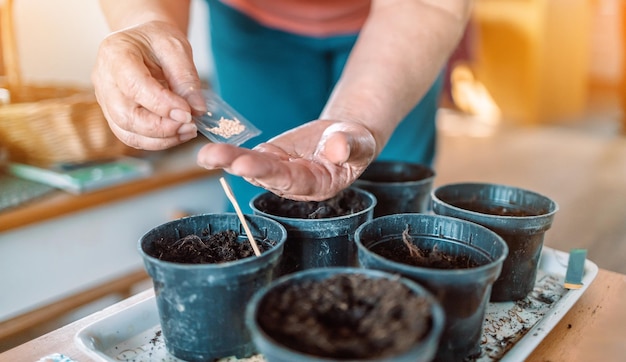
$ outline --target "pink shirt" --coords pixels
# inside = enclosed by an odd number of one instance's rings
[[[249,16],[265,26],[302,35],[319,37],[355,33],[359,31],[368,16],[370,5],[370,0],[222,0],[223,2]]]

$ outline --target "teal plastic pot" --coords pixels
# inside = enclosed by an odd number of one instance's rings
[[[270,192],[264,192],[256,196],[249,202],[254,214],[264,216],[280,222],[287,229],[287,239],[284,249],[283,256],[279,265],[279,275],[284,275],[306,269],[324,267],[348,267],[357,265],[356,248],[354,244],[354,230],[364,222],[372,219],[374,208],[377,202],[373,194],[357,188],[351,187],[357,197],[364,205],[363,209],[347,215],[324,218],[309,219],[294,217],[279,216],[263,207],[264,201],[281,199]],[[302,202],[286,200],[286,202],[297,204]]]
[[[377,201],[374,211],[374,218],[391,214],[406,213],[423,213],[429,211],[430,205],[430,195],[435,176],[434,170],[425,165],[407,162],[387,161],[376,161],[371,163],[359,178],[352,185],[370,192],[376,197]]]
[[[558,208],[557,203],[547,197],[525,189],[503,185],[483,183],[457,183],[437,187],[432,193],[433,211],[437,214],[449,216],[470,221],[485,226],[500,235],[508,245],[509,254],[503,265],[502,271],[492,290],[491,300],[495,302],[520,300],[526,297],[534,288],[539,261],[546,231],[550,228]]]
[[[249,215],[245,216],[255,240],[265,243],[274,242],[274,246],[260,255],[218,264],[185,264],[162,261],[153,256],[154,242],[160,239],[176,241],[190,234],[201,235],[204,231],[210,235],[231,229],[239,233],[241,242],[248,242],[245,232],[236,214],[224,213],[192,216],[169,222],[154,228],[141,237],[138,247],[146,269],[153,282],[159,316],[166,348],[175,357],[188,361],[210,361],[227,356],[248,357],[256,352],[248,331],[245,326],[245,308],[253,293],[271,282],[286,240],[286,231],[280,223],[261,216]]]
[[[382,270],[399,274],[415,281],[430,291],[441,304],[445,312],[446,322],[435,360],[440,361],[461,361],[479,354],[483,322],[492,287],[500,272],[508,251],[507,245],[500,236],[488,229],[477,224],[451,217],[414,213],[383,216],[364,223],[356,230],[355,241],[358,248],[358,259],[363,267]],[[478,266],[455,269],[444,269],[427,266],[415,266],[384,257],[380,253],[379,248],[393,248],[403,245],[403,235],[405,231],[410,237],[413,245],[426,250],[437,250],[453,256],[464,257],[474,261]]]
[[[412,281],[394,274],[363,268],[349,268],[332,267],[306,270],[297,272],[280,278],[255,293],[246,311],[246,321],[254,342],[260,352],[268,362],[329,362],[333,361],[352,362],[360,361],[365,362],[424,362],[431,361],[436,351],[443,328],[445,318],[442,308],[433,296],[423,287]],[[281,338],[276,338],[265,330],[259,320],[259,315],[266,315],[273,306],[267,302],[269,293],[280,293],[290,286],[308,281],[320,281],[340,274],[364,274],[367,278],[384,279],[392,283],[401,283],[408,287],[414,294],[425,297],[428,302],[430,314],[430,327],[424,336],[407,349],[399,354],[378,358],[359,359],[333,358],[328,356],[322,357],[305,353],[294,348],[294,341],[288,345],[277,341]],[[322,323],[333,323],[332,319],[339,316],[334,312],[331,317],[322,312],[315,319]],[[308,294],[303,294],[301,303],[307,303]],[[343,309],[348,316],[355,311],[349,309]],[[343,307],[337,305],[338,309]]]

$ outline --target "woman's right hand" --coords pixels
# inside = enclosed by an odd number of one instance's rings
[[[100,46],[92,76],[96,96],[112,131],[120,140],[131,147],[147,150],[163,150],[182,143],[196,137],[197,129],[192,120],[191,114],[194,109],[200,110],[205,107],[202,97],[200,80],[193,62],[191,47],[185,35],[176,27],[165,22],[153,21],[118,31],[111,34],[104,39]]]

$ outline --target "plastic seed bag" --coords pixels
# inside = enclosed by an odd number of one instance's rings
[[[206,109],[193,116],[195,122],[199,131],[210,140],[215,143],[228,143],[237,146],[252,138],[261,134],[261,131],[257,128],[249,121],[242,116],[220,97],[211,90],[203,90]]]

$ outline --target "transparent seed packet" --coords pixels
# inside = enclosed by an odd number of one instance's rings
[[[195,123],[199,131],[212,142],[217,143],[226,143],[238,146],[250,139],[261,134],[261,131],[234,109],[220,97],[211,90],[203,90],[203,95],[205,103],[206,109],[198,112],[193,117]]]

